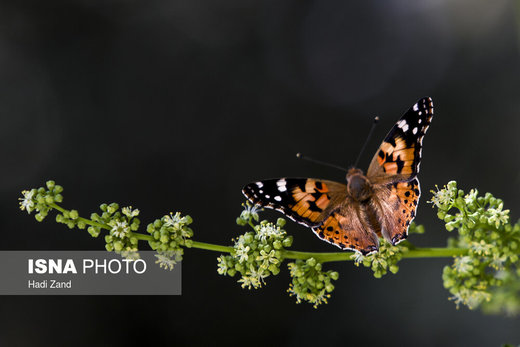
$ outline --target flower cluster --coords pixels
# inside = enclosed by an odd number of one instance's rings
[[[54,181],[50,180],[46,182],[46,187],[41,187],[37,189],[25,190],[22,193],[23,197],[19,199],[20,210],[26,210],[29,214],[36,210],[35,219],[40,222],[46,217],[51,209],[53,204],[63,202],[63,197],[61,194],[63,190],[62,186],[56,185]],[[71,227],[75,227],[73,223]]]
[[[390,245],[389,243],[382,239],[381,238],[380,243],[379,252],[364,256],[358,252],[354,253],[351,258],[356,266],[362,265],[371,269],[374,273],[374,278],[379,278],[388,273],[388,270],[395,275],[398,272],[399,268],[397,264],[402,258],[404,253],[410,249],[406,246],[410,244],[406,241],[405,241],[395,246]],[[414,233],[419,234],[424,234],[424,227],[421,225],[416,225],[415,223],[411,223],[408,232],[410,234]]]
[[[366,256],[364,256],[357,252],[351,256],[356,266],[362,265],[371,269],[374,273],[374,278],[380,278],[389,271],[394,274],[398,273],[399,268],[397,264],[402,258],[403,252],[407,252],[408,248],[402,244],[393,246],[381,239],[380,244],[379,251]]]
[[[233,248],[229,255],[222,255],[217,258],[218,262],[217,272],[222,275],[234,276],[237,272],[242,276],[238,281],[243,288],[254,289],[262,287],[265,283],[265,278],[271,275],[277,275],[280,271],[280,266],[284,259],[285,250],[292,245],[293,240],[292,236],[288,236],[284,229],[285,220],[279,217],[275,225],[263,219],[259,223],[258,208],[247,203],[243,205],[244,209],[237,219],[237,224],[241,226],[249,225],[253,230],[241,235],[234,240]],[[297,303],[304,301],[313,304],[315,308],[322,303],[326,303],[334,287],[330,281],[338,279],[338,273],[333,271],[323,272],[321,263],[312,257],[306,260],[298,260],[288,265],[292,279],[288,292],[292,296],[296,296]]]
[[[172,270],[175,264],[182,260],[183,251],[183,247],[191,247],[193,242],[190,238],[194,235],[193,230],[188,226],[194,221],[189,215],[183,216],[179,211],[174,214],[172,213],[154,221],[147,226],[147,232],[153,237],[153,241],[149,241],[150,247],[158,252],[157,261],[161,267]]]
[[[296,296],[296,302],[306,301],[312,304],[314,308],[317,308],[320,304],[327,303],[327,299],[331,297],[329,293],[334,290],[334,286],[330,281],[339,279],[339,275],[337,272],[330,270],[326,272],[322,272],[322,264],[318,262],[313,257],[306,260],[297,260],[288,264],[292,281],[288,290],[291,296]]]
[[[451,181],[442,189],[435,191],[431,201],[438,209],[438,217],[446,223],[445,227],[449,231],[458,229],[458,237],[449,239],[449,246],[467,250],[466,254],[455,257],[453,264],[444,268],[443,273],[444,286],[449,290],[452,295],[451,299],[458,305],[463,304],[472,309],[481,306],[495,312],[504,311],[510,314],[520,313],[520,298],[519,259],[518,254],[520,250],[520,222],[513,226],[509,222],[509,210],[503,210],[503,201],[488,193],[483,196],[478,196],[478,192],[475,188],[466,195],[463,190],[458,189],[456,182]]]
[[[252,224],[252,219],[259,219],[255,209],[249,205],[244,205],[245,209],[237,220],[237,224],[242,225],[251,224],[253,225],[253,231],[247,232],[235,239],[233,249],[230,255],[222,255],[218,258],[218,273],[222,275],[234,276],[237,272],[241,274],[241,278],[238,281],[243,288],[254,289],[260,288],[265,283],[264,279],[271,275],[277,275],[280,271],[280,266],[283,260],[283,251],[285,247],[290,247],[292,243],[292,237],[287,235],[286,231],[282,229],[285,224],[285,220],[281,218],[278,219],[276,225],[265,220],[256,225]]]
[[[101,215],[96,213],[91,213],[91,220],[94,225],[89,226],[88,231],[93,237],[97,237],[102,228],[110,227],[109,234],[105,236],[105,246],[106,250],[115,252],[129,259],[134,259],[139,258],[138,249],[138,240],[132,232],[139,230],[140,221],[137,217],[139,214],[139,210],[129,207],[125,207],[120,210],[118,203],[104,204],[100,204]]]

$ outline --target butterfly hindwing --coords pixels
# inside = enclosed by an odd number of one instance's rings
[[[301,224],[311,227],[319,225],[326,217],[332,200],[338,202],[346,199],[346,186],[337,182],[308,178],[281,178],[254,182],[247,185],[243,188],[243,193],[250,201],[263,207],[274,209],[283,213],[291,219]]]
[[[387,135],[374,156],[367,171],[367,177],[374,183],[386,183],[409,180],[417,175],[419,168],[422,152],[422,140],[430,124],[433,114],[433,103],[431,97],[426,97],[421,99],[407,111],[393,127]]]
[[[381,227],[381,232],[387,241],[395,245],[407,238],[409,225],[415,217],[416,211],[420,196],[420,187],[418,179],[415,178],[408,182],[396,182],[380,188],[376,190],[378,193],[374,199],[374,204],[379,211]]]
[[[364,255],[377,251],[379,245],[377,236],[368,225],[364,225],[356,215],[355,208],[351,204],[343,207],[342,211],[334,212],[318,227],[312,228],[318,237],[330,243],[335,245],[344,250],[348,249],[360,252]]]

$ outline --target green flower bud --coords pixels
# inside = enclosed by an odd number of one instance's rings
[[[279,241],[281,240],[275,240],[273,243],[273,245],[274,249],[278,250],[283,248],[282,242]]]
[[[282,243],[285,248],[287,248],[291,247],[293,242],[293,237],[291,236],[289,236],[283,240]]]
[[[315,259],[313,258],[309,258],[306,260],[306,264],[309,266],[314,267],[317,263]]]

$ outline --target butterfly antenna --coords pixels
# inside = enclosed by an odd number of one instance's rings
[[[376,116],[374,119],[371,127],[367,137],[356,160],[354,166],[355,167],[357,167],[363,153],[372,135],[378,121],[379,121],[379,117]]]
[[[311,158],[307,156],[305,156],[301,153],[297,153],[296,156],[297,158],[305,160],[318,164],[335,168],[341,170],[345,172],[348,172],[348,170],[340,166],[333,164],[325,162]]]

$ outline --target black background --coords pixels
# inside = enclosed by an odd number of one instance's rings
[[[227,245],[241,231],[233,222],[241,210],[241,186],[255,179],[285,176],[304,176],[343,180],[342,172],[295,160],[297,151],[345,166],[353,164],[375,114],[382,118],[360,165],[366,167],[379,142],[402,113],[422,96],[433,96],[436,114],[424,143],[421,179],[423,194],[416,221],[426,226],[427,234],[411,236],[410,241],[421,246],[444,246],[448,235],[427,202],[430,190],[455,178],[463,189],[477,188],[503,198],[515,221],[519,216],[519,127],[520,53],[518,3],[504,0],[406,1],[173,1],[92,1],[0,2],[0,154],[2,158],[0,216],[3,249],[103,249],[103,240],[55,223],[52,216],[40,224],[17,208],[19,192],[53,179],[65,187],[64,207],[77,209],[86,217],[102,202],[115,202],[140,208],[143,224],[177,209],[194,217],[195,240]],[[184,344],[354,344],[396,346],[495,346],[505,342],[520,343],[519,319],[484,315],[479,311],[457,310],[442,285],[441,272],[450,259],[402,260],[399,273],[375,280],[369,270],[346,263],[326,264],[341,273],[329,303],[316,310],[307,304],[296,305],[286,292],[289,281],[288,270],[269,280],[265,288],[255,291],[242,290],[235,279],[216,274],[216,253],[194,249],[186,251],[183,267],[183,296],[172,297],[0,297],[0,341],[10,345],[159,343]],[[303,227],[290,222],[286,228],[295,236],[294,250],[336,251]]]

